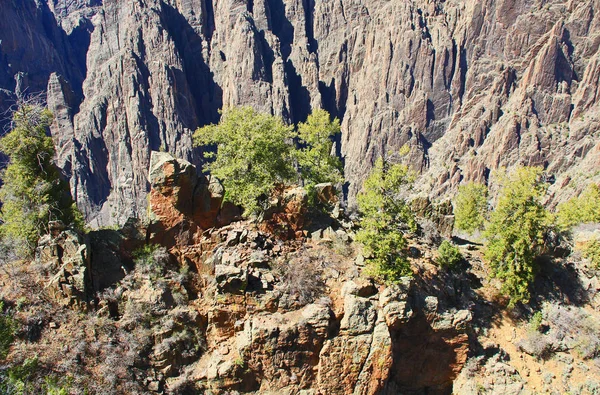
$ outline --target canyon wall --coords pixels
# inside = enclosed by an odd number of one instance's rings
[[[591,180],[600,181],[597,170],[600,160],[598,141],[600,89],[600,0],[478,0],[466,1],[302,0],[38,0],[6,1],[0,3],[0,110],[6,111],[20,95],[44,91],[56,119],[51,131],[58,149],[57,162],[70,182],[74,197],[94,227],[124,222],[130,216],[145,216],[149,186],[146,176],[151,151],[163,149],[198,165],[201,153],[191,145],[195,128],[218,120],[220,107],[246,104],[283,117],[288,122],[303,121],[312,108],[323,107],[342,120],[342,132],[335,147],[344,160],[350,205],[372,163],[379,155],[391,155],[407,144],[411,149],[406,161],[421,174],[416,191],[435,196],[451,193],[462,180],[493,180],[495,168],[520,164],[546,167],[555,201],[573,195]]]

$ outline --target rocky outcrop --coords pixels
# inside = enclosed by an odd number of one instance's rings
[[[308,206],[308,195],[306,190],[301,187],[292,187],[280,190],[276,190],[271,197],[268,207],[263,216],[264,220],[263,228],[269,232],[275,234],[284,239],[293,238],[297,236],[303,236],[302,231],[307,220]]]
[[[92,277],[90,263],[90,247],[83,237],[73,230],[67,228],[59,221],[54,221],[49,224],[50,233],[40,238],[36,252],[36,261],[50,277],[47,283],[46,288],[52,298],[67,305],[74,305],[85,307],[87,301],[92,294]]]
[[[417,392],[446,393],[466,360],[471,311],[448,307],[408,278],[393,286],[384,287],[360,276],[352,258],[340,256],[329,247],[316,243],[308,248],[300,248],[297,240],[284,242],[260,231],[252,223],[235,223],[205,232],[203,240],[192,250],[178,249],[185,258],[176,263],[164,247],[155,248],[147,258],[138,257],[135,266],[126,264],[110,269],[125,274],[117,281],[98,290],[95,315],[112,317],[112,324],[127,331],[131,349],[135,351],[136,382],[149,392],[181,393],[187,391],[220,393],[241,392],[263,394],[297,393],[368,394]],[[112,236],[100,234],[107,244],[103,246],[92,242],[92,252],[107,252],[119,245],[117,236],[127,233],[134,242],[139,239],[141,226],[130,220],[129,225]],[[181,266],[186,263],[192,267],[193,275]],[[92,267],[103,264],[92,256]],[[171,175],[188,173],[167,173],[166,179],[175,180]],[[160,185],[181,185],[174,182]],[[138,247],[122,248],[130,251]]]
[[[46,288],[51,298],[63,304],[87,309],[88,303],[92,301],[97,293],[119,282],[132,267],[134,251],[143,246],[146,241],[146,228],[139,221],[131,219],[119,230],[108,229],[93,231],[83,234],[73,229],[69,229],[59,221],[53,221],[48,224],[49,233],[41,237],[35,252],[35,260],[41,267],[43,272],[48,275],[46,282]]]
[[[173,244],[180,246],[186,246],[199,243],[204,230],[214,227],[217,223],[217,218],[222,202],[224,191],[218,180],[197,173],[195,166],[184,160],[176,159],[168,153],[152,152],[148,179],[151,186],[151,192],[149,196],[150,228],[150,238],[152,242],[162,244],[172,248]]]

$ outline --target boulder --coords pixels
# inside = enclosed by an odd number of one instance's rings
[[[230,265],[215,265],[215,277],[218,287],[221,292],[232,293],[243,293],[248,285],[248,274],[246,270]]]
[[[437,202],[433,202],[427,197],[417,197],[410,202],[412,212],[414,212],[418,219],[432,221],[439,233],[449,239],[452,235],[454,224],[453,208],[450,201]]]
[[[240,219],[242,215],[242,211],[241,207],[230,202],[223,202],[223,203],[217,218],[218,226],[225,226],[231,224],[231,223]]]
[[[196,167],[187,161],[175,158],[170,154],[162,152],[152,152],[148,179],[151,187],[149,204],[151,224],[151,240],[156,243],[162,244],[168,247],[175,245],[186,245],[198,242],[204,230],[217,225],[217,219],[223,198],[224,191],[222,186],[217,179],[198,174]]]
[[[306,216],[308,209],[308,193],[303,187],[294,187],[276,193],[272,200],[271,207],[265,211],[264,218],[265,222],[264,226],[266,231],[275,234],[284,239],[290,239],[296,237],[304,227],[306,220]]]
[[[413,317],[413,312],[409,302],[408,301],[408,293],[411,286],[411,278],[403,278],[399,283],[389,286],[381,293],[379,301],[386,324],[393,329],[397,329],[402,325],[407,323]]]
[[[314,186],[316,196],[319,202],[325,204],[329,205],[333,205],[338,202],[338,199],[335,188],[332,183],[321,183]]]

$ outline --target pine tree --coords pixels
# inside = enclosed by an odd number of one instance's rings
[[[357,240],[363,244],[368,260],[368,273],[384,282],[391,283],[399,281],[401,277],[408,276],[412,274],[406,251],[407,243],[403,233],[416,230],[416,222],[408,204],[402,196],[404,191],[411,187],[413,178],[406,166],[400,163],[395,163],[379,158],[376,162],[370,174],[364,183],[363,188],[357,197],[359,210],[361,214],[361,229],[357,233]]]
[[[500,176],[500,189],[495,209],[491,214],[484,233],[487,240],[484,253],[486,259],[490,266],[492,276],[499,278],[503,282],[502,291],[510,297],[510,306],[519,302],[526,302],[529,298],[529,286],[533,281],[537,271],[536,258],[544,252],[544,241],[551,219],[541,201],[546,191],[546,186],[541,180],[542,169],[533,167],[523,167],[515,169],[510,175]]]
[[[36,104],[24,103],[13,115],[13,129],[0,140],[0,150],[8,156],[10,160],[8,165],[1,173],[3,184],[0,190],[0,201],[2,202],[0,234],[2,238],[11,240],[21,255],[29,255],[33,251],[39,237],[46,232],[48,222],[52,220],[61,220],[67,224],[81,225],[82,219],[70,196],[67,184],[60,179],[58,170],[53,163],[54,147],[51,138],[46,134],[53,115],[46,109]]]

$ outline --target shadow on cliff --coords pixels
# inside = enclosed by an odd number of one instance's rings
[[[46,2],[42,1],[24,0],[18,2],[1,2],[0,7],[0,40],[3,44],[0,55],[0,114],[4,114],[15,99],[13,92],[32,93],[46,91],[50,75],[55,72],[67,80],[74,93],[75,99],[72,104],[73,113],[77,113],[83,97],[83,82],[87,73],[86,60],[93,25],[89,19],[81,18],[77,26],[68,34],[62,29]],[[4,131],[7,121],[0,118],[0,135]],[[21,76],[18,80],[17,75]]]
[[[184,65],[184,76],[189,87],[195,103],[195,110],[198,117],[196,125],[184,125],[192,130],[200,126],[218,122],[220,117],[218,111],[223,105],[222,98],[223,94],[222,89],[214,80],[214,76],[203,57],[203,38],[200,30],[195,29],[183,15],[175,8],[169,4],[161,3],[164,25],[174,41],[175,46]],[[185,98],[175,97],[179,104]]]
[[[533,285],[531,301],[528,306],[535,311],[540,311],[544,301],[552,301],[577,306],[581,306],[590,302],[588,291],[582,282],[582,277],[585,276],[574,263],[564,259],[553,259],[547,256],[544,256],[538,259],[539,271]]]
[[[287,78],[292,116],[291,120],[293,123],[304,122],[311,112],[310,103],[310,93],[306,86],[303,85],[302,78],[298,73],[295,66],[289,56],[291,55],[295,29],[293,25],[286,15],[286,4],[281,0],[268,0],[268,4],[270,12],[269,24],[269,28],[272,32],[279,40],[281,53],[284,64],[284,70]],[[305,9],[305,15],[307,18],[307,34],[309,34],[309,46],[310,44],[310,35],[308,29],[308,14]],[[304,1],[302,6],[306,6]]]
[[[490,328],[500,321],[503,308],[499,303],[487,300],[476,291],[482,287],[482,280],[475,274],[470,262],[463,261],[459,266],[451,270],[440,270],[434,274],[425,270],[414,278],[415,283],[410,294],[410,301],[416,314],[408,323],[391,332],[394,359],[389,380],[382,394],[435,394],[443,395],[452,393],[453,382],[460,372],[468,357],[481,354],[485,348],[478,342],[474,328],[484,329]],[[465,330],[458,330],[453,327],[454,323],[436,328],[434,326],[439,325],[445,312],[455,312],[459,310],[469,310],[472,315],[472,320]],[[437,305],[436,312],[427,313],[428,297],[435,297]]]
[[[392,354],[394,358],[387,384],[382,394],[431,394],[448,395],[452,393],[452,383],[460,371],[467,358],[469,347],[468,334],[457,334],[452,330],[434,330],[424,315],[420,313],[397,331],[391,331],[392,341]]]

